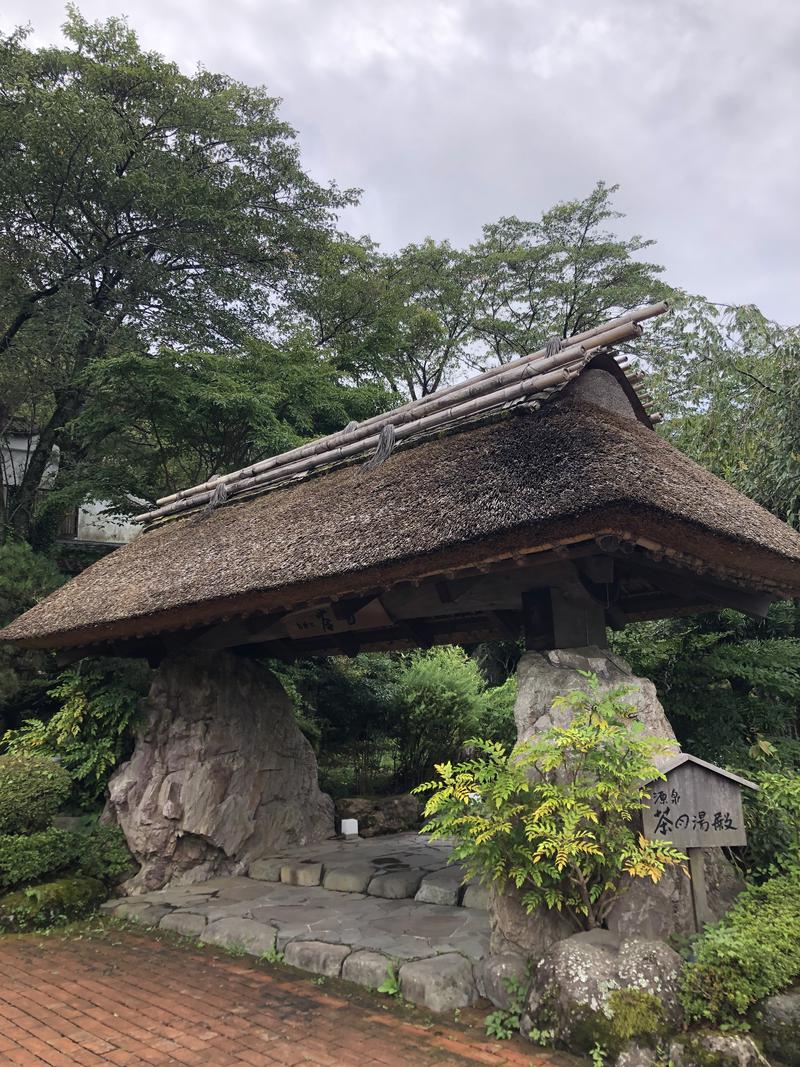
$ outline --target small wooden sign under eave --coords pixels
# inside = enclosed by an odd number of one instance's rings
[[[707,905],[703,852],[705,848],[745,846],[746,842],[741,788],[759,789],[755,783],[687,753],[680,753],[668,761],[661,769],[665,779],[653,779],[647,783],[649,798],[643,812],[643,828],[646,838],[670,842],[687,853],[689,859],[697,929],[714,918]]]

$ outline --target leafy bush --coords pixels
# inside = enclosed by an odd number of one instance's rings
[[[89,913],[106,898],[107,892],[101,881],[81,875],[67,877],[18,890],[0,897],[0,930],[19,931],[44,928],[56,923],[79,918]]]
[[[664,740],[646,735],[631,706],[624,702],[625,687],[603,693],[595,676],[587,675],[589,691],[577,690],[556,699],[555,706],[569,707],[573,720],[565,727],[552,727],[510,752],[500,742],[472,741],[482,755],[454,766],[449,761],[436,767],[440,777],[419,787],[417,792],[431,792],[424,814],[430,819],[424,829],[436,838],[456,838],[453,858],[463,862],[469,875],[500,885],[510,884],[522,891],[522,902],[529,912],[541,905],[566,912],[579,929],[602,927],[626,877],[648,877],[657,883],[667,866],[681,863],[686,858],[668,843],[648,840],[633,825],[647,795],[641,783],[660,776],[652,759],[666,747]]]
[[[715,1025],[734,1023],[748,1012],[758,1001],[790,985],[800,974],[800,874],[795,871],[771,879],[763,884],[748,886],[721,922],[708,928],[695,945],[695,959],[687,965],[683,973],[681,997],[688,1021],[708,1021]]]
[[[103,794],[109,774],[130,750],[140,700],[146,691],[150,678],[150,671],[137,661],[84,660],[76,667],[63,672],[49,695],[60,702],[60,707],[48,721],[33,718],[26,720],[20,728],[7,733],[3,741],[9,753],[42,753],[57,758],[70,773],[75,783],[73,797],[80,806],[92,806]]]
[[[479,725],[484,683],[477,664],[456,646],[442,646],[406,656],[398,681],[400,712],[397,731],[399,755],[399,777],[402,785],[414,785],[431,772],[437,761],[454,759],[459,756],[468,738],[474,734]]]
[[[45,756],[22,753],[0,756],[0,834],[6,835],[36,832],[47,828],[55,814],[69,795],[72,783],[70,776],[65,769],[51,759]]]
[[[488,688],[482,693],[479,710],[479,731],[480,736],[511,746],[516,743],[517,736],[514,710],[517,694],[517,682],[515,676],[511,676],[501,685]]]
[[[785,765],[800,769],[800,743],[797,739],[797,709],[800,702],[800,610],[790,602],[773,605],[766,620],[752,620],[732,610],[685,619],[679,618],[632,624],[612,635],[612,647],[630,662],[635,672],[652,680],[683,748],[714,762],[741,767],[752,777],[752,756],[762,737],[777,751]]]
[[[71,832],[52,827],[29,835],[0,835],[0,889],[7,890],[39,880],[46,876],[71,867],[76,861],[81,850],[81,837]]]
[[[30,608],[60,585],[65,579],[49,557],[33,552],[28,544],[19,542],[7,541],[0,545],[0,626],[5,625]],[[51,653],[20,649],[10,645],[0,645],[0,736],[5,728],[16,723],[22,714],[47,703],[46,691],[52,683],[54,671],[54,658]]]
[[[758,793],[745,790],[745,816],[748,838],[743,861],[756,879],[793,870],[800,872],[800,775],[775,770],[756,772],[753,776],[759,787]]]
[[[80,873],[111,885],[116,884],[126,876],[134,873],[136,865],[130,852],[121,829],[116,826],[96,826],[86,834],[80,836],[77,864]]]
[[[271,663],[271,668],[280,679],[292,701],[297,722],[319,755],[321,785],[337,796],[373,793],[378,785],[390,782],[394,772],[392,735],[397,717],[396,684],[398,665],[396,658],[382,654],[362,654],[352,658],[336,657],[304,661],[291,665]]]

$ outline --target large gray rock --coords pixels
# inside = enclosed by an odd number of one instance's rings
[[[476,966],[476,979],[479,992],[500,1009],[509,1010],[518,989],[522,991],[522,996],[526,997],[530,981],[529,964],[523,957],[517,954],[505,953],[506,954],[489,956]]]
[[[590,646],[585,648],[558,649],[543,653],[528,651],[522,657],[517,669],[518,692],[515,708],[515,716],[518,740],[524,740],[536,733],[554,726],[566,726],[572,717],[568,708],[552,708],[555,698],[575,689],[586,688],[586,680],[578,671],[587,671],[596,674],[603,692],[626,685],[633,687],[624,699],[636,708],[636,718],[644,725],[648,733],[663,738],[670,743],[672,752],[679,751],[674,732],[658,699],[654,684],[647,679],[635,676],[626,662],[607,649]]]
[[[683,963],[678,954],[663,942],[639,940],[619,941],[610,931],[595,930],[575,935],[554,945],[539,963],[533,975],[523,1028],[552,1028],[559,1043],[576,1053],[585,1054],[598,1042],[613,1055],[619,1055],[632,1039],[647,1046],[681,1025],[682,1016],[679,998],[679,983]],[[632,1018],[635,1032],[628,1032]]]
[[[453,865],[430,873],[424,877],[415,897],[417,902],[454,906],[458,905],[464,877],[464,870],[458,865]]]
[[[259,956],[274,951],[276,942],[276,928],[244,917],[229,917],[220,919],[206,926],[200,935],[200,940],[204,942],[219,945],[226,948],[242,950],[252,955]]]
[[[515,712],[518,740],[523,741],[553,726],[566,726],[572,716],[569,708],[552,707],[556,697],[587,685],[580,671],[596,673],[602,692],[628,685],[632,690],[623,698],[635,708],[636,716],[650,735],[661,737],[670,748],[656,763],[678,750],[677,740],[650,680],[635,676],[626,662],[608,650],[593,646],[544,652],[525,652],[517,669],[518,691]],[[671,934],[688,935],[696,930],[689,878],[679,869],[671,868],[657,885],[646,879],[632,879],[608,918],[608,927],[622,938],[664,939]],[[522,951],[538,959],[551,943],[575,931],[555,914],[540,910],[526,917],[511,893],[495,894],[490,905],[492,924],[492,952]],[[719,850],[706,850],[705,859],[708,888],[708,905],[715,919],[723,917],[741,887],[741,880]]]
[[[329,977],[338,977],[341,972],[343,963],[351,952],[350,946],[316,941],[293,941],[286,946],[285,953],[285,962],[301,969]]]
[[[287,695],[275,677],[262,666],[229,653],[202,658],[181,657],[165,660],[155,675],[132,759],[111,778],[105,820],[118,822],[142,870],[125,886],[129,893],[156,889],[172,881],[198,882],[217,874],[241,873],[251,861],[291,846],[313,843],[333,835],[333,801],[319,790],[314,752],[296,724]]]
[[[656,885],[648,879],[629,879],[623,894],[610,911],[607,922],[609,929],[626,938],[667,939],[670,935],[691,936],[696,932],[690,880],[681,868],[669,867]],[[721,849],[710,849],[703,850],[708,906],[713,922],[721,919],[744,887],[744,881],[735,868],[725,857]]]
[[[375,990],[382,985],[393,971],[394,965],[390,958],[378,952],[365,950],[352,952],[344,961],[342,967],[341,978]]]
[[[775,1056],[787,1067],[800,1067],[800,987],[768,998],[762,1004],[762,1017],[759,1028],[762,1034],[765,1048],[768,1053]]]
[[[770,1067],[769,1063],[759,1051],[752,1038],[742,1034],[733,1034],[710,1031],[687,1034],[673,1040],[669,1050],[669,1061],[672,1067],[750,1067]]]
[[[471,962],[454,952],[408,963],[401,967],[399,974],[402,996],[407,1000],[436,1012],[445,1012],[468,1006],[476,1001],[478,997]]]
[[[381,897],[389,899],[403,899],[415,896],[420,885],[423,873],[420,869],[399,867],[383,874],[377,875],[370,881],[366,892],[371,896]]]
[[[576,932],[573,924],[561,913],[540,908],[529,914],[521,904],[520,895],[512,886],[504,891],[493,889],[490,895],[489,912],[491,935],[491,951],[493,955],[518,954],[537,962],[553,944],[569,937]]]

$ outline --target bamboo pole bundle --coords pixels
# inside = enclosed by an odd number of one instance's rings
[[[568,369],[586,361],[588,351],[630,339],[642,333],[639,321],[664,312],[667,304],[657,304],[637,309],[608,323],[570,338],[568,346],[551,355],[542,351],[484,373],[465,383],[460,383],[367,420],[348,430],[341,431],[244,469],[160,499],[157,508],[138,517],[139,522],[145,523],[198,507],[209,502],[221,486],[226,495],[235,494],[301,473],[317,465],[330,464],[369,450],[378,445],[383,427],[393,426],[395,436],[401,439],[459,418],[521,399],[533,393],[541,394],[560,387],[573,376]]]
[[[561,368],[544,375],[528,378],[495,391],[488,398],[480,396],[404,424],[396,429],[395,434],[398,441],[481,412],[492,410],[526,397],[548,393],[564,385],[578,375],[578,369]],[[381,432],[375,432],[370,437],[334,447],[323,453],[303,458],[239,480],[235,483],[234,491],[239,494],[253,488],[259,488],[303,473],[311,468],[340,462],[378,446]],[[215,491],[211,488],[191,497],[179,500],[140,517],[140,521],[151,521],[193,509],[209,502]]]
[[[167,504],[216,486],[221,481],[227,483],[267,469],[277,461],[289,461],[311,453],[322,445],[329,447],[335,442],[358,439],[353,435],[360,434],[381,423],[403,419],[412,411],[420,413],[431,404],[444,405],[445,398],[461,393],[466,387],[504,377],[510,369],[517,371],[523,368],[543,370],[550,366],[551,360],[587,341],[593,342],[587,349],[614,343],[614,338],[598,342],[599,337],[613,334],[615,330],[664,313],[669,306],[663,302],[635,309],[606,323],[570,337],[568,345],[555,357],[548,357],[544,349],[483,373],[466,383],[458,383],[429,395],[363,421],[351,431],[343,430],[322,439],[253,465],[219,479],[210,479],[201,484],[158,499],[158,505]],[[639,335],[640,330],[630,333],[623,329],[615,340],[627,340]]]

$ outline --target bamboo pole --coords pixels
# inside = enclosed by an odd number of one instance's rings
[[[364,421],[349,431],[340,431],[317,441],[252,465],[244,469],[160,499],[158,507],[138,517],[138,521],[144,523],[195,508],[210,501],[219,485],[224,485],[229,493],[238,493],[304,472],[314,466],[336,462],[376,447],[383,426],[392,425],[399,439],[458,418],[523,398],[532,392],[549,393],[574,375],[563,376],[564,368],[586,360],[588,351],[641,335],[640,321],[664,313],[668,305],[662,303],[635,309],[612,321],[570,338],[569,345],[551,356],[538,352],[478,376]],[[562,370],[561,376],[549,373]],[[585,339],[589,344],[575,343]]]
[[[668,308],[666,301],[634,309],[606,323],[570,337],[566,348],[554,357],[548,357],[543,349],[507,364],[489,370],[465,383],[458,383],[395,409],[372,417],[360,423],[351,431],[343,430],[314,442],[216,479],[210,479],[193,487],[158,499],[156,504],[165,505],[213,488],[221,482],[227,484],[267,469],[278,461],[284,462],[311,454],[320,446],[330,447],[334,442],[359,439],[353,435],[368,436],[366,431],[379,424],[405,418],[407,414],[427,409],[431,404],[442,405],[446,398],[452,398],[463,391],[465,387],[504,378],[511,368],[517,372],[524,368],[542,370],[559,364],[550,362],[588,340],[594,342],[586,348],[593,348],[614,343],[614,336],[599,343],[598,339],[621,329],[615,340],[628,340],[640,334],[641,330],[630,333],[622,328],[664,313]]]
[[[488,411],[533,394],[538,394],[564,385],[579,374],[577,369],[562,368],[540,376],[529,376],[516,383],[495,391],[488,396],[480,396],[404,424],[396,429],[396,437],[400,440],[421,432],[427,431],[483,411]],[[340,462],[377,446],[381,433],[375,433],[368,438],[335,447],[321,454],[307,457],[237,481],[233,490],[238,494],[301,474],[314,467]],[[195,496],[183,499],[139,517],[139,521],[144,522],[177,514],[209,503],[215,490],[209,489]]]

